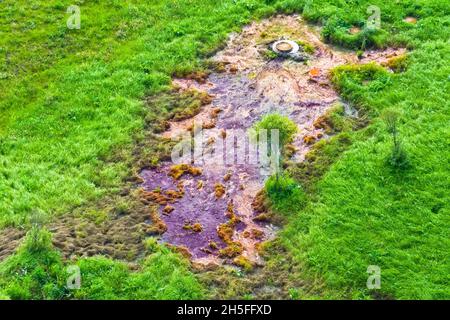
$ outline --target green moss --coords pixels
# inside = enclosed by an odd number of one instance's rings
[[[299,40],[295,41],[300,45],[304,52],[308,54],[314,54],[315,50],[315,47],[311,44],[304,41]]]
[[[278,130],[279,138],[279,142],[281,146],[283,146],[292,140],[293,136],[298,130],[296,125],[293,121],[286,117],[279,114],[270,114],[265,116],[258,122],[252,127],[258,133],[261,129],[267,130],[268,136],[268,141],[271,142],[271,130]]]
[[[244,270],[248,272],[252,270],[253,269],[253,265],[250,260],[245,257],[241,255],[237,257],[233,260],[233,262],[234,264],[240,267]]]
[[[266,182],[265,187],[266,192],[271,203],[271,208],[277,212],[286,215],[291,215],[296,213],[302,208],[305,203],[306,199],[303,191],[300,185],[297,183],[290,177],[286,173],[277,177],[275,176],[270,177]]]
[[[406,71],[408,64],[408,56],[406,55],[399,55],[401,56],[394,57],[388,60],[384,65],[385,66],[392,70],[392,71],[397,73]]]
[[[234,258],[240,255],[243,251],[243,247],[241,243],[237,242],[231,242],[226,245],[228,246],[223,249],[219,250],[219,256],[223,258]]]

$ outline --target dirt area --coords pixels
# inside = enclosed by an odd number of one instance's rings
[[[4,260],[5,258],[14,253],[14,252],[21,242],[25,234],[25,231],[13,228],[9,228],[2,230],[0,236],[0,261]]]
[[[192,133],[195,123],[204,128],[202,145],[206,148],[218,141],[226,141],[228,135],[239,130],[246,131],[266,114],[277,113],[287,116],[298,125],[298,132],[292,144],[295,150],[292,161],[302,162],[314,142],[327,137],[326,131],[314,126],[314,122],[339,102],[345,105],[349,117],[356,113],[342,102],[330,82],[330,70],[340,65],[375,62],[381,65],[405,53],[405,49],[389,49],[381,51],[367,51],[358,58],[354,52],[340,50],[321,42],[319,30],[304,23],[299,16],[278,16],[246,26],[242,32],[231,36],[226,47],[212,58],[216,70],[205,79],[196,80],[191,77],[173,80],[174,87],[181,91],[194,90],[205,92],[212,97],[210,104],[204,106],[196,116],[187,120],[170,122],[168,130],[162,133],[162,137],[175,139]],[[273,239],[277,228],[267,222],[255,222],[258,214],[251,205],[267,178],[256,164],[231,162],[222,164],[221,157],[193,163],[189,157],[185,159],[185,170],[174,178],[172,171],[180,168],[169,162],[162,163],[157,169],[147,169],[141,172],[143,192],[159,205],[159,215],[168,228],[161,238],[163,242],[178,246],[189,252],[195,263],[213,263],[230,262],[240,265],[243,261],[255,265],[262,263],[257,250],[259,242]],[[294,41],[300,46],[301,54],[292,59],[289,55],[278,56],[271,49],[271,44],[280,39],[288,39]],[[179,194],[175,199],[167,195],[175,193]],[[198,171],[192,175],[192,167]]]

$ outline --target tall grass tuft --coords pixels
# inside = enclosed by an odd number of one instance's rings
[[[409,166],[409,161],[408,156],[399,138],[398,125],[399,113],[392,109],[384,110],[383,117],[386,124],[388,132],[390,133],[392,137],[393,145],[391,153],[388,158],[388,162],[393,168],[401,170],[407,169]]]

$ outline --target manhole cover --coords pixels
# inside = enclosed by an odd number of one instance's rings
[[[298,52],[299,50],[299,46],[296,42],[289,40],[281,40],[274,43],[273,42],[272,48],[274,52],[282,54],[293,54]]]

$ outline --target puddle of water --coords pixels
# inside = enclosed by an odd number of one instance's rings
[[[194,89],[207,92],[213,96],[212,104],[204,107],[201,112],[192,119],[170,123],[170,129],[162,134],[167,138],[173,138],[190,130],[194,121],[208,123],[207,137],[219,138],[224,129],[248,129],[264,115],[275,112],[287,116],[297,124],[299,131],[293,143],[297,150],[292,160],[303,161],[311,146],[303,141],[305,136],[325,136],[324,130],[314,128],[313,122],[340,101],[329,80],[329,70],[339,65],[351,63],[385,62],[391,58],[404,53],[404,49],[390,49],[382,51],[367,51],[360,60],[353,52],[339,50],[321,42],[318,30],[305,24],[299,16],[279,16],[246,26],[242,32],[231,36],[225,49],[216,54],[213,60],[226,66],[226,72],[211,74],[204,84],[190,79],[174,79],[173,84],[183,90]],[[144,170],[141,174],[144,189],[148,191],[159,189],[162,193],[172,190],[183,190],[184,196],[169,203],[173,210],[168,214],[164,214],[165,205],[161,205],[161,216],[167,226],[167,230],[162,236],[162,240],[175,245],[186,247],[192,255],[194,261],[203,263],[220,261],[217,257],[220,250],[226,247],[226,243],[218,235],[218,227],[228,221],[227,209],[231,203],[240,222],[235,227],[233,240],[242,244],[242,255],[254,263],[261,263],[256,248],[257,243],[274,237],[275,231],[272,226],[253,222],[255,214],[251,204],[259,190],[263,187],[264,177],[256,166],[248,164],[221,166],[214,163],[202,166],[202,175],[194,176],[187,174],[177,181],[168,175],[171,164],[165,163],[155,170]],[[307,62],[299,62],[288,59],[277,58],[269,61],[264,54],[269,44],[285,36],[314,48]],[[215,193],[217,184],[224,187],[226,193],[219,198]],[[185,227],[197,223],[201,225],[201,231],[197,232]],[[346,111],[353,115],[355,111],[346,106]]]

